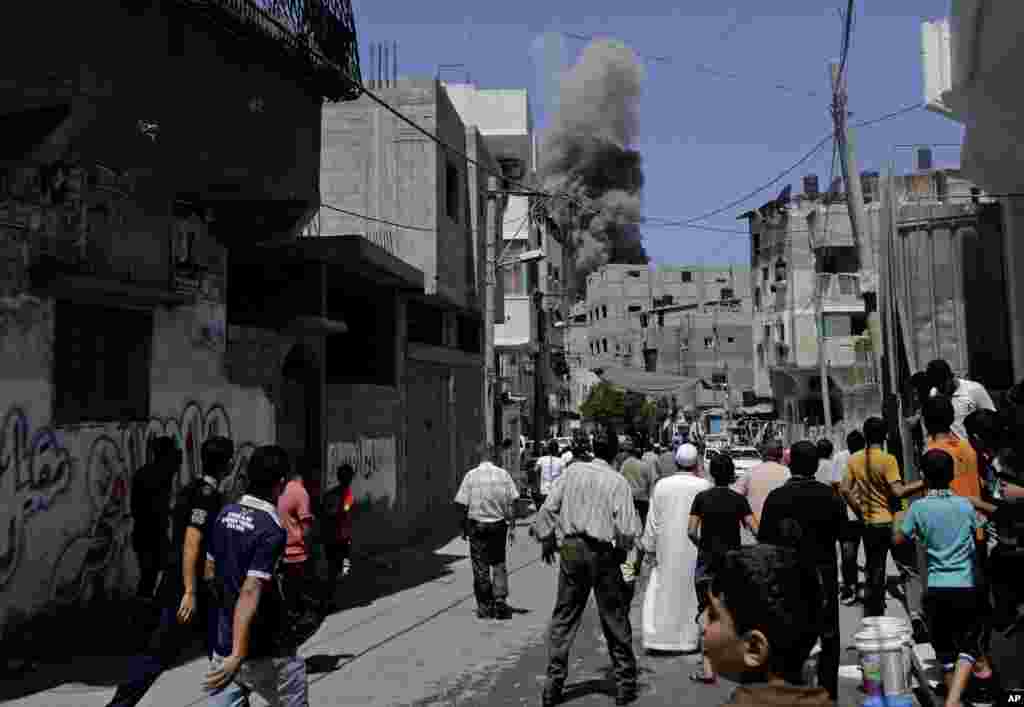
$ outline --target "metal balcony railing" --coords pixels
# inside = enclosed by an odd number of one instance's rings
[[[362,93],[362,86],[355,24],[349,0],[176,0],[179,6],[203,15],[215,26],[250,45],[253,56],[266,61],[268,49],[312,79],[323,96],[334,101],[354,100]]]
[[[860,288],[860,275],[852,273],[818,273],[817,278],[817,294],[822,295],[825,302],[852,301],[858,301],[861,295]]]

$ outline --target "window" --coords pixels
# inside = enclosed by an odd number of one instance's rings
[[[726,372],[719,371],[712,373],[712,384],[717,385],[725,385],[728,381]]]
[[[127,310],[61,301],[57,303],[54,351],[54,417],[57,424],[77,424],[85,422],[133,421],[146,420],[149,416],[150,374],[153,316],[150,311]]]
[[[755,310],[761,310],[761,289],[755,289],[753,293],[753,302]]]
[[[453,162],[449,161],[446,168],[446,206],[447,216],[453,221],[457,223],[460,221],[459,216],[459,184],[460,180],[458,170],[456,166]]]
[[[444,318],[442,310],[425,303],[417,301],[409,301],[407,305],[407,335],[410,342],[440,346],[444,345]]]
[[[769,282],[769,268],[766,266],[761,268],[761,278],[762,282]]]
[[[692,282],[692,271],[681,271],[681,281],[685,283]]]
[[[457,326],[458,346],[459,350],[470,353],[481,353],[481,336],[482,326],[480,320],[464,315],[457,315]]]
[[[725,300],[730,300],[734,298],[734,288],[722,288],[721,291],[720,299],[724,301]]]
[[[603,348],[603,352],[606,353],[608,352],[608,344],[607,339],[603,339],[602,342]]]
[[[851,335],[851,316],[848,314],[824,314],[824,327],[823,335],[826,337],[843,337]]]
[[[628,305],[628,310],[630,313],[634,313],[639,312],[643,309],[641,305]]]
[[[785,334],[785,324],[781,322],[778,325],[779,336],[778,336],[780,343],[785,343],[786,339]]]
[[[736,343],[735,342],[735,337],[727,337],[727,343],[732,344]]]
[[[602,315],[603,319],[608,317],[608,313],[607,306],[602,305],[601,309],[602,311]]]
[[[714,342],[714,341],[713,337],[704,337],[704,345],[706,349],[710,349],[713,348]]]

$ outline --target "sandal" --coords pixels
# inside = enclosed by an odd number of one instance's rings
[[[717,683],[717,675],[709,676],[702,672],[693,672],[689,677],[692,682],[709,685],[713,685]]]

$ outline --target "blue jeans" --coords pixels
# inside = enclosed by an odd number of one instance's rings
[[[249,696],[254,692],[268,702],[271,707],[308,707],[308,687],[305,660],[298,656],[277,658],[260,658],[243,661],[232,682],[218,692],[209,693],[208,702],[209,707],[249,707]],[[214,653],[210,665],[210,672],[216,670],[222,665],[224,658]]]

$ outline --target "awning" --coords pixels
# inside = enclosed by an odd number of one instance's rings
[[[405,290],[422,292],[424,285],[423,272],[359,235],[343,236],[326,236],[298,238],[287,242],[256,244],[237,257],[241,260],[262,259],[269,263],[278,262],[322,262],[367,278],[378,284]]]
[[[692,389],[698,384],[698,379],[659,373],[652,373],[637,369],[617,367],[603,367],[592,369],[602,380],[613,385],[631,392],[657,396],[679,394]]]

